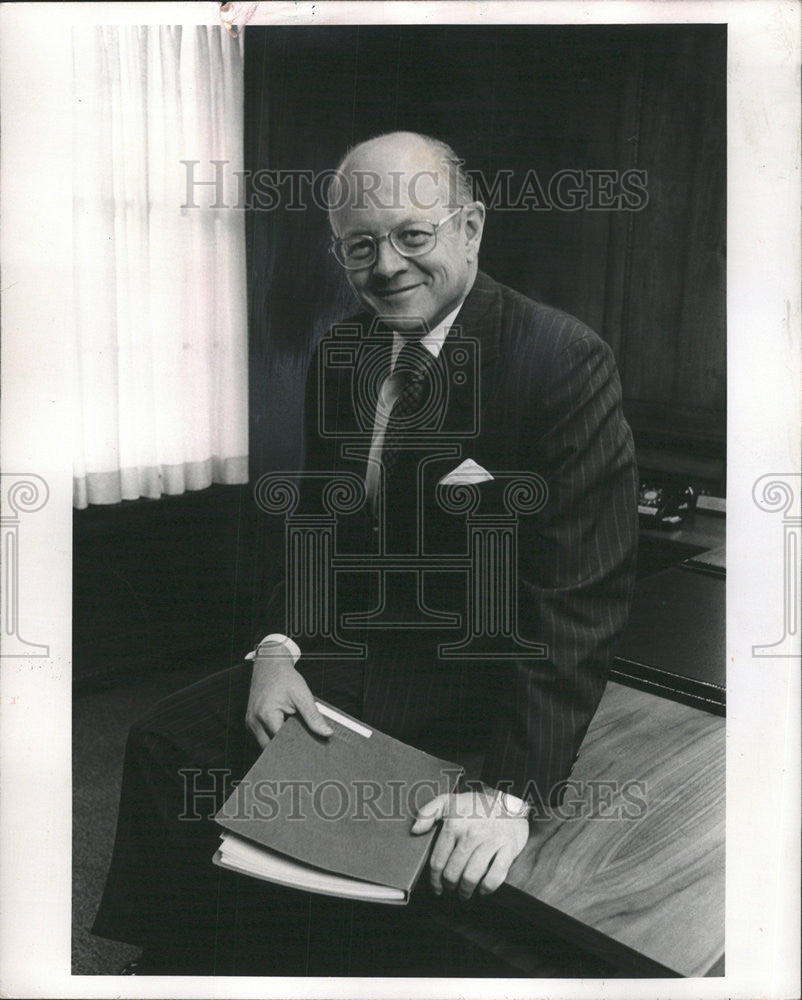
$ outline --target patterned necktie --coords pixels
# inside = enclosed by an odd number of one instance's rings
[[[390,483],[405,450],[404,445],[409,439],[410,433],[420,429],[420,411],[427,401],[425,392],[428,372],[434,363],[434,356],[417,340],[410,340],[404,344],[393,368],[392,376],[400,381],[399,393],[390,413],[385,433],[382,454],[386,484]]]

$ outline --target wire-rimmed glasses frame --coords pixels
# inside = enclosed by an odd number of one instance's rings
[[[341,266],[348,270],[356,270],[368,268],[374,265],[378,257],[379,244],[386,239],[397,253],[406,258],[414,258],[430,252],[436,247],[439,229],[458,215],[465,206],[461,205],[448,215],[436,223],[426,220],[402,223],[378,238],[370,234],[357,234],[332,240],[329,250]],[[411,234],[419,233],[421,236],[411,235],[404,241],[404,232]]]

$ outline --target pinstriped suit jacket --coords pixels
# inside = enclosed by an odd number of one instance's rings
[[[431,750],[483,753],[482,780],[531,799],[553,797],[555,786],[569,775],[580,743],[604,690],[614,641],[627,620],[634,578],[637,534],[637,478],[632,437],[622,412],[620,383],[610,347],[581,322],[555,309],[534,302],[480,272],[455,321],[462,337],[479,341],[479,363],[471,384],[450,396],[441,437],[459,444],[460,456],[427,460],[420,496],[404,511],[393,510],[392,517],[424,518],[426,551],[446,551],[464,539],[464,522],[447,517],[434,501],[434,483],[469,456],[493,474],[520,471],[537,472],[548,484],[548,500],[539,512],[519,518],[516,601],[520,636],[547,645],[546,658],[518,657],[483,662],[437,659],[437,642],[458,640],[461,633],[405,629],[367,632],[368,660],[354,666],[354,683],[362,685],[364,718],[379,728]],[[307,396],[307,468],[365,473],[359,462],[344,457],[341,442],[357,429],[352,373],[340,369],[319,373],[319,351],[311,364]],[[457,574],[443,574],[446,584],[426,583],[426,607],[465,611],[465,580]],[[372,543],[364,516],[341,526],[341,539],[361,537],[368,552]],[[485,513],[499,500],[500,480],[480,486]],[[453,330],[438,361],[447,380],[455,358]],[[367,339],[372,317],[361,315],[348,321]],[[276,628],[280,603],[275,603],[267,625]],[[467,408],[478,405],[477,426],[473,426]],[[330,436],[317,433],[322,413],[325,419]],[[377,598],[362,593],[359,599],[371,607]],[[444,746],[442,736],[450,733],[453,745]],[[432,436],[433,455],[440,438]]]

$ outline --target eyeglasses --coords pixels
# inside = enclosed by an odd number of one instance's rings
[[[437,223],[427,221],[407,222],[396,227],[383,236],[375,237],[369,234],[358,234],[333,240],[329,250],[346,270],[355,270],[371,267],[377,259],[379,243],[386,238],[397,253],[406,258],[418,257],[431,251],[436,246],[439,229],[449,221],[457,216],[465,206],[461,206]]]

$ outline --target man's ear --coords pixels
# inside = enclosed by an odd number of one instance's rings
[[[466,247],[469,262],[477,258],[483,232],[486,210],[482,202],[476,201],[467,204],[464,209]]]

